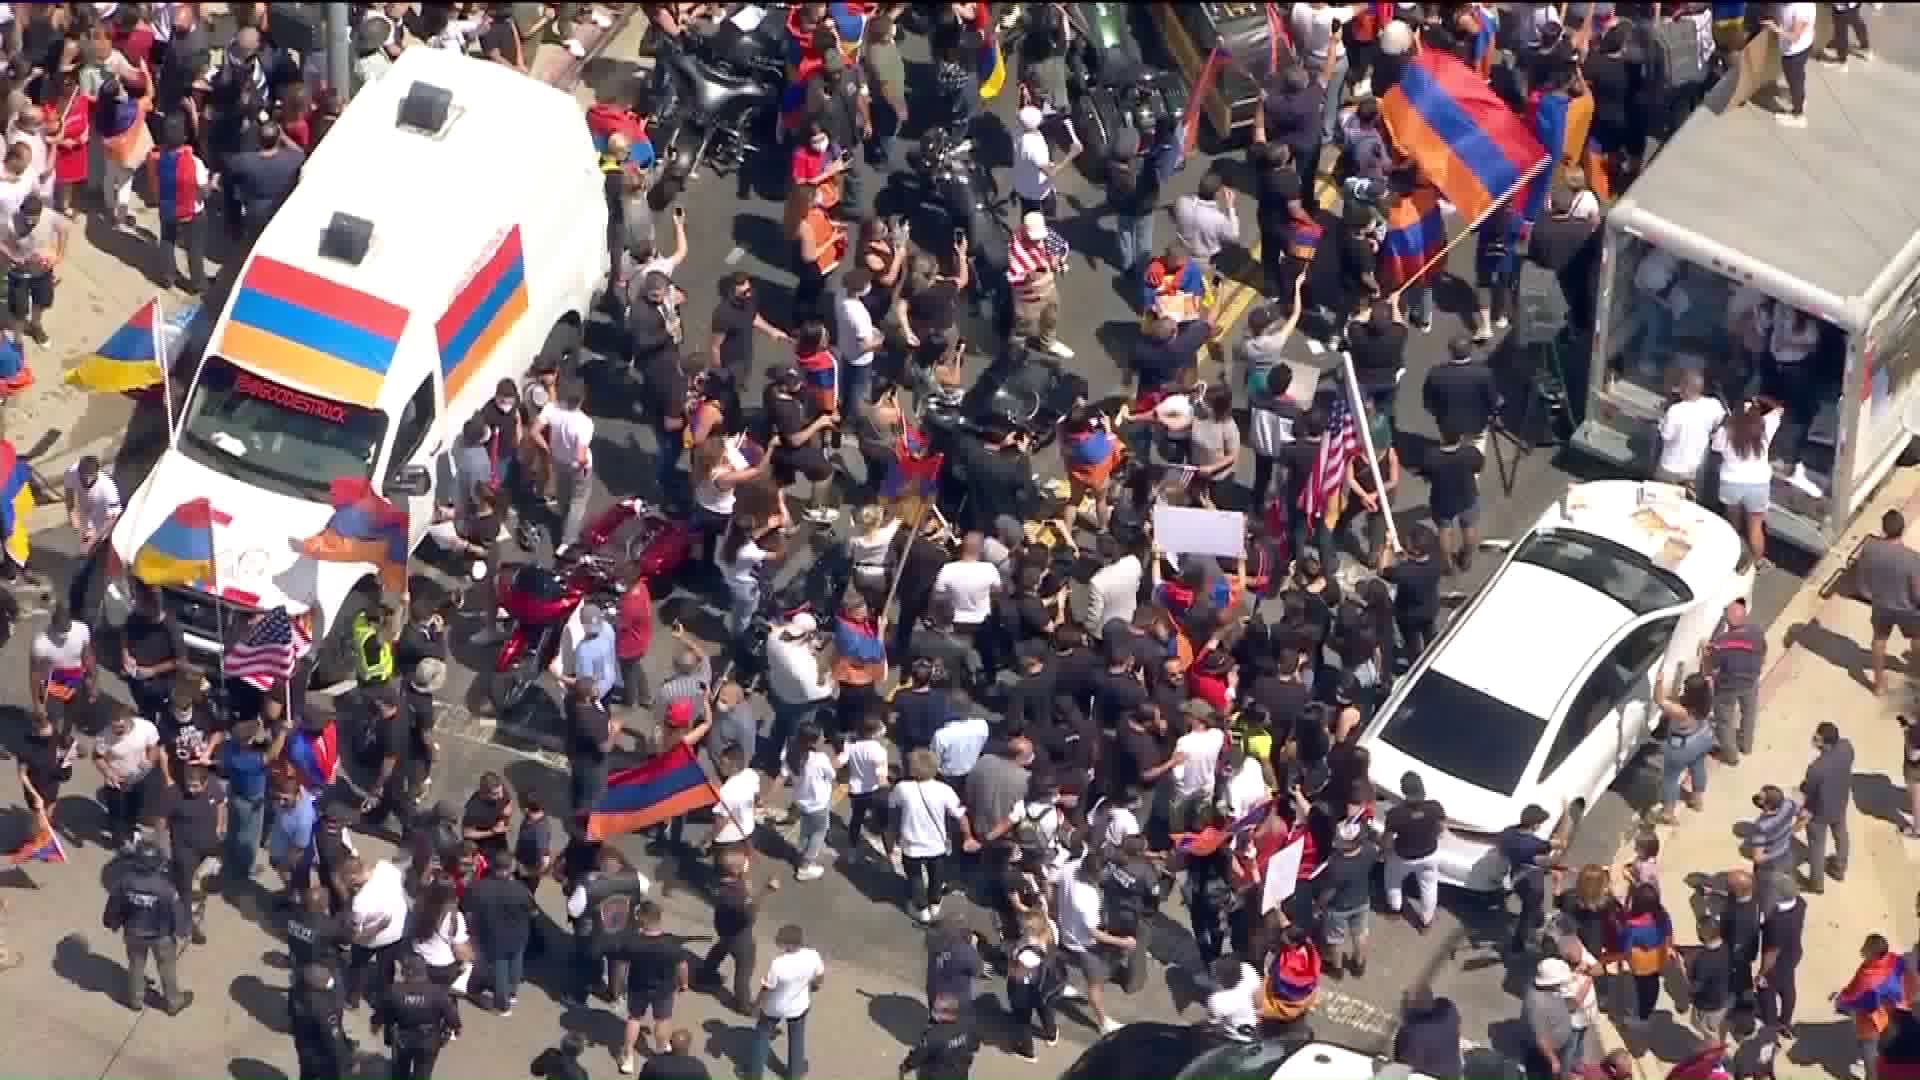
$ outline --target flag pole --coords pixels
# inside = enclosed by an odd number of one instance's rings
[[[1349,397],[1350,408],[1367,457],[1367,463],[1379,496],[1378,511],[1383,515],[1390,544],[1396,552],[1403,550],[1390,505],[1390,495],[1385,484],[1367,421],[1368,417],[1363,407],[1363,401],[1350,354],[1342,351],[1341,358],[1344,388]]]
[[[174,444],[176,425],[169,361],[165,338],[165,317],[161,297],[157,294],[152,301],[153,307],[152,323],[150,330],[155,357],[160,370],[167,430],[167,444],[170,449]]]
[[[1470,224],[1449,240],[1443,248],[1389,295],[1389,299],[1395,299],[1418,282],[1435,266],[1444,262],[1449,254],[1460,242],[1473,233],[1493,212],[1511,199],[1544,171],[1550,171],[1555,159],[1549,151],[1549,156],[1540,164],[1526,174],[1497,199]]]

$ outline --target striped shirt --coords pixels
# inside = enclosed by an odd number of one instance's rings
[[[1747,840],[1756,852],[1758,861],[1771,861],[1787,857],[1791,853],[1794,824],[1800,809],[1799,805],[1792,799],[1785,799],[1777,810],[1770,812],[1763,812],[1751,824]]]
[[[1008,253],[1008,281],[1015,287],[1026,285],[1032,276],[1044,273],[1056,273],[1065,267],[1069,251],[1066,241],[1055,231],[1050,228],[1041,240],[1030,239],[1023,228],[1015,232],[1010,242]]]
[[[703,655],[698,668],[691,672],[677,672],[664,682],[656,696],[659,717],[667,717],[673,705],[681,701],[689,701],[693,707],[688,722],[689,726],[696,726],[704,719],[706,700],[712,681],[711,659]]]

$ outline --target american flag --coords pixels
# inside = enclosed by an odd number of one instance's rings
[[[1044,238],[1037,241],[1029,238],[1023,228],[1015,232],[1009,244],[1008,259],[1008,277],[1011,284],[1017,286],[1024,285],[1031,276],[1044,272],[1058,272],[1066,267],[1069,251],[1068,243],[1056,232],[1049,227]]]
[[[1328,427],[1316,455],[1313,474],[1299,496],[1299,505],[1311,520],[1337,511],[1349,463],[1361,457],[1364,452],[1354,415],[1345,394],[1336,397],[1330,409]]]
[[[275,682],[290,677],[298,660],[311,650],[312,642],[303,622],[291,619],[282,606],[263,613],[253,624],[238,644],[228,647],[223,658],[223,671],[229,677],[238,678],[261,690],[269,690]]]

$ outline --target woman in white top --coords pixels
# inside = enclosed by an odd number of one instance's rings
[[[1720,455],[1719,496],[1731,522],[1745,535],[1746,547],[1739,569],[1765,559],[1765,514],[1769,507],[1773,470],[1769,455],[1771,443],[1779,428],[1784,412],[1780,403],[1764,396],[1746,401],[1713,435],[1712,449]]]
[[[756,527],[744,521],[736,521],[725,534],[713,559],[729,588],[732,600],[727,622],[730,633],[739,638],[745,634],[759,608],[763,581],[763,568],[779,557],[783,545],[780,530],[774,526]]]
[[[440,876],[428,886],[425,895],[413,912],[408,934],[413,950],[427,965],[430,979],[440,986],[451,987],[474,959],[465,915],[459,910],[454,883]]]
[[[883,739],[890,707],[884,702],[874,702],[863,720],[860,737],[849,745],[844,753],[849,797],[849,809],[847,827],[849,849],[857,856],[868,850],[862,847],[863,828],[872,824],[877,837],[883,833],[887,814],[883,799],[889,782],[889,751]]]
[[[947,819],[956,822],[963,837],[963,851],[972,852],[979,850],[963,802],[949,785],[937,779],[936,759],[930,749],[914,749],[907,761],[909,779],[895,785],[889,800],[897,823],[889,837],[890,851],[907,878],[912,892],[910,915],[921,923],[930,923],[940,916],[940,901],[945,886],[944,861],[950,850]]]
[[[1789,482],[1812,498],[1823,498],[1825,493],[1807,473],[1799,453],[1806,430],[1811,426],[1820,398],[1814,375],[1816,352],[1820,345],[1822,321],[1785,303],[1777,304],[1768,344],[1772,357],[1766,386],[1782,405],[1785,415],[1795,420],[1796,435],[1782,448],[1781,461],[1790,467]]]
[[[854,582],[878,598],[884,597],[887,586],[888,555],[901,524],[876,504],[868,504],[859,511],[856,530],[847,541]]]
[[[759,463],[750,465],[734,441],[725,437],[711,437],[698,445],[694,453],[691,478],[695,507],[693,521],[703,538],[717,537],[723,534],[734,515],[737,500],[736,489],[757,479],[765,472],[770,456],[764,454]]]
[[[819,727],[810,722],[802,725],[785,751],[782,763],[782,774],[793,786],[792,804],[799,818],[795,847],[799,858],[795,877],[801,881],[815,880],[825,873],[818,860],[826,847],[833,791],[839,767],[847,762],[848,754],[843,750],[837,755],[830,754]]]

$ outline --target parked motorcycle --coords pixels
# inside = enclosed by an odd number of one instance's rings
[[[759,131],[769,130],[786,84],[784,23],[762,11],[760,19],[744,30],[736,14],[705,37],[691,35],[684,41],[662,37],[651,90],[655,109],[655,145],[663,163],[661,175],[649,194],[656,211],[670,206],[704,162],[723,175],[737,171],[761,148],[751,141]]]
[[[523,705],[559,652],[567,625],[581,605],[590,600],[608,611],[616,610],[625,593],[644,581],[670,576],[685,564],[699,541],[691,522],[672,518],[658,508],[635,498],[618,501],[583,528],[580,542],[558,551],[552,570],[536,561],[502,566],[496,584],[497,607],[507,615],[506,633],[497,653],[488,695],[497,715],[503,715]],[[538,548],[538,537],[522,546]],[[630,524],[638,522],[638,528],[622,535]]]
[[[990,312],[997,328],[1003,332],[1011,323],[1011,299],[1007,279],[1007,247],[1010,237],[1000,216],[998,188],[990,172],[974,157],[972,140],[946,129],[933,129],[910,156],[923,200],[939,212],[954,237],[966,237],[971,261],[971,292],[976,309]]]

